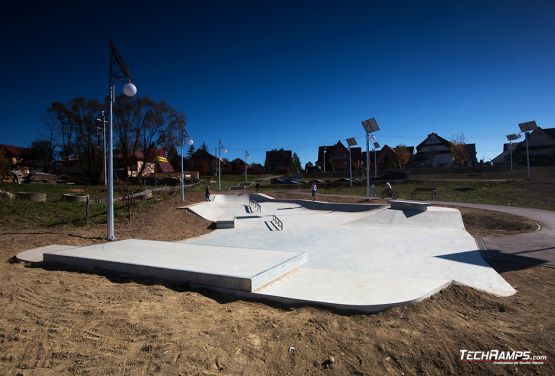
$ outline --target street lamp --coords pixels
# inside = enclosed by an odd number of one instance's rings
[[[375,119],[371,118],[361,122],[366,133],[366,171],[367,193],[367,199],[371,198],[370,197],[370,187],[369,168],[369,164],[370,160],[369,155],[369,144],[370,134],[380,129]]]
[[[346,139],[346,140],[348,144],[349,158],[349,163],[350,181],[350,186],[352,187],[353,184],[352,179],[352,164],[351,151],[351,147],[357,145],[356,139],[353,137],[349,138]]]
[[[245,164],[245,183],[249,182],[248,181],[247,162],[247,160],[249,157],[250,156],[247,150],[245,150],[245,162],[244,160]]]
[[[137,94],[137,88],[133,83],[128,69],[123,59],[117,50],[114,44],[109,40],[110,55],[109,72],[109,89],[110,93],[109,120],[108,134],[107,173],[107,182],[108,186],[107,193],[107,239],[111,241],[116,239],[114,231],[114,202],[113,181],[114,177],[113,158],[113,104],[115,100],[115,85],[116,81],[124,82],[123,88],[123,93],[127,96],[131,97]]]
[[[184,190],[185,192],[184,183],[184,145],[185,139],[188,139],[187,142],[189,146],[193,145],[194,143],[193,139],[190,136],[185,128],[183,128],[183,133],[181,145],[181,166],[180,183],[181,197],[181,201],[184,202],[185,200],[185,195]]]
[[[326,160],[327,146],[324,146],[323,151],[323,172],[325,176],[326,170]]]
[[[535,121],[528,121],[530,122],[520,123],[519,125],[520,131],[524,133],[525,135],[526,142],[527,164],[527,172],[528,178],[529,180],[531,176],[530,165],[529,153],[528,136],[528,132],[537,129],[537,125]]]
[[[510,169],[512,172],[513,168],[512,147],[512,141],[515,140],[519,139],[521,136],[520,132],[515,134],[511,134],[506,136],[507,140],[509,141],[510,159]]]
[[[107,184],[107,168],[106,163],[107,165],[106,154],[106,124],[108,123],[105,116],[105,112],[103,109],[100,117],[95,120],[99,123],[102,123],[102,128],[101,128],[103,144],[102,151],[103,149],[103,166],[102,175],[103,173],[104,186],[108,185]]]
[[[374,161],[374,168],[375,172],[374,177],[377,177],[377,150],[380,146],[375,135],[371,135],[370,137],[370,141],[373,143]]]
[[[227,154],[227,150],[220,139],[219,138],[218,149],[217,147],[218,155],[218,190],[221,191],[221,155],[222,151]]]

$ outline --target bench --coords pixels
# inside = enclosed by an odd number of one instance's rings
[[[437,190],[436,188],[428,187],[430,188],[420,187],[419,188],[415,188],[413,192],[411,193],[411,197],[415,197],[418,194],[430,194],[432,199],[434,199],[436,198]]]

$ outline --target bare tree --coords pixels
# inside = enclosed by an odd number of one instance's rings
[[[463,166],[467,165],[469,161],[469,157],[465,141],[465,137],[462,132],[451,136],[451,141],[450,139],[451,144],[450,146],[451,152],[453,156],[455,165],[459,166]]]
[[[395,150],[397,154],[397,162],[399,166],[400,170],[406,167],[410,161],[412,156],[410,151],[405,145],[401,144],[395,148]]]

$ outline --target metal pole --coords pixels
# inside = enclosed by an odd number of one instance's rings
[[[249,182],[248,181],[248,177],[247,173],[248,175],[247,168],[247,161],[248,153],[249,152],[245,151],[245,183]]]
[[[370,161],[369,154],[369,134],[367,131],[366,136],[366,152],[367,150],[366,157],[366,173],[367,193],[367,199],[371,198],[370,197],[370,188],[369,169],[369,165]]]
[[[324,176],[326,172],[326,150],[325,148],[323,152],[324,156],[324,162],[323,162],[324,164],[323,168]]]
[[[349,163],[350,179],[350,185],[352,188],[353,183],[352,182],[352,167],[351,150],[351,146],[348,147],[349,153]]]
[[[374,162],[375,172],[375,176],[373,177],[377,177],[377,164],[376,149],[374,145]]]
[[[221,140],[219,140],[218,151],[218,190],[221,191]]]
[[[113,186],[113,182],[114,176],[113,171],[113,108],[115,85],[110,82],[110,112],[109,117],[108,140],[108,151],[107,181],[108,185],[107,194],[107,212],[108,216],[107,221],[107,239],[111,241],[115,240],[114,225],[114,215]]]
[[[528,178],[529,180],[531,176],[530,165],[529,153],[528,138],[528,132],[525,132],[526,143],[527,161]]]
[[[185,201],[184,190],[184,168],[183,163],[184,165],[183,156],[183,141],[182,139],[181,150],[181,168],[180,181],[180,185],[181,201],[183,202]]]
[[[513,166],[512,149],[512,141],[510,141],[509,150],[510,148],[510,169],[511,171],[513,170]]]
[[[106,125],[105,112],[103,109],[102,113],[103,129],[103,166],[104,186],[108,185],[107,184],[107,157],[106,152],[107,154],[106,145]]]

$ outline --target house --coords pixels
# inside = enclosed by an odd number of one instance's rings
[[[545,129],[538,127],[528,135],[528,144],[530,163],[534,165],[555,165],[555,128],[549,128]],[[524,139],[516,148],[516,157],[520,164],[526,164],[526,142]]]
[[[289,173],[293,161],[292,154],[292,150],[287,150],[281,149],[279,150],[275,149],[267,152],[266,153],[265,168],[267,172],[274,173]]]
[[[400,145],[394,148],[391,147],[386,144],[380,150],[370,151],[370,167],[373,168],[375,163],[374,156],[375,154],[377,161],[377,167],[380,169],[385,169],[400,168],[400,161],[404,168],[411,162],[414,156],[414,146],[408,146]],[[361,152],[361,160],[364,167],[366,163],[366,152]]]
[[[443,138],[436,133],[430,133],[425,140],[420,143],[416,148],[416,152],[414,160],[414,164],[418,167],[440,167],[469,166],[477,164],[475,144],[455,144]]]
[[[517,143],[505,143],[503,146],[503,152],[491,160],[494,166],[495,165],[510,165],[511,153],[511,149],[513,154],[512,153],[513,163],[517,164],[516,163],[516,150],[519,144]]]
[[[13,165],[17,165],[22,163],[25,156],[30,149],[11,145],[0,144],[0,155],[7,159],[8,164]]]
[[[329,145],[319,146],[317,165],[320,166],[323,172],[324,160],[325,158],[325,171],[349,171],[349,150],[340,140],[334,145]],[[362,156],[361,149],[358,145],[354,147],[351,147],[351,154],[352,168],[355,169],[362,167],[363,161],[361,160]]]
[[[549,128],[545,129],[538,127],[528,135],[528,145],[529,149],[530,163],[534,165],[551,165],[555,164],[555,128]],[[503,146],[503,152],[491,160],[494,165],[510,165],[510,159],[511,157],[510,148],[512,148],[513,165],[519,164],[526,165],[527,161],[526,150],[526,140],[523,138],[520,142],[512,143],[505,143]]]

